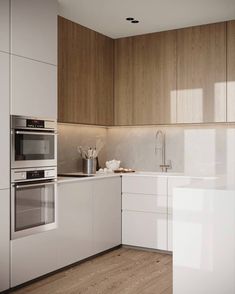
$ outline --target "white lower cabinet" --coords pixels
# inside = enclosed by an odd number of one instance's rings
[[[130,211],[123,211],[122,216],[122,243],[125,245],[129,245],[149,248],[163,250],[167,250],[167,214],[155,213],[142,212]]]
[[[59,184],[58,189],[58,203],[59,209],[58,214],[59,224],[57,232],[58,236],[58,252],[59,268],[63,267],[76,262],[121,244],[121,177],[114,177],[87,181],[79,181],[63,183]]]
[[[119,245],[121,244],[121,178],[110,178],[97,181],[94,181],[93,190],[94,188],[93,197],[94,228],[94,232],[93,239],[94,252],[98,253]]]
[[[58,267],[63,267],[86,258],[93,255],[92,236],[93,232],[92,209],[92,182],[75,182],[58,184],[58,221],[59,221],[57,233],[58,237]]]
[[[5,290],[9,288],[10,284],[10,196],[9,189],[5,190],[0,190],[0,292]]]
[[[167,177],[160,177],[133,175],[124,175],[122,185],[122,243],[125,245],[135,246],[168,251],[168,209],[167,186]]]
[[[17,239],[11,241],[11,287],[13,287],[26,282],[53,271],[57,269],[57,242],[56,236],[57,230],[51,230],[49,231]]]
[[[173,251],[173,225],[172,214],[168,214],[168,251]]]

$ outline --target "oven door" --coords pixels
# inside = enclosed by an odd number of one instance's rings
[[[53,229],[57,228],[57,184],[56,180],[47,181],[30,182],[18,183],[12,185],[11,190],[11,239],[19,238]]]
[[[12,133],[12,142],[11,167],[16,168],[46,166],[56,166],[57,162],[57,135],[55,132],[37,131],[13,130]]]

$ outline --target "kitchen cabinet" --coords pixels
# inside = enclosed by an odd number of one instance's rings
[[[175,188],[181,187],[198,184],[204,181],[204,179],[203,178],[193,177],[182,177],[176,176],[178,177],[168,177],[168,189],[167,187],[168,193],[167,197],[168,201],[167,207],[168,209],[168,250],[171,251],[173,251],[173,230],[172,232],[173,224],[173,216],[172,218],[173,210],[173,192]]]
[[[57,118],[57,68],[56,66],[40,62],[16,56],[12,56],[11,75],[11,114],[18,115],[32,116],[46,118]]]
[[[94,254],[92,241],[93,237],[93,226],[92,203],[92,182],[88,181],[89,182],[76,182],[59,184],[58,189],[58,217],[59,223],[58,230],[58,268],[60,268],[81,260],[93,255]]]
[[[153,213],[149,213],[137,211],[123,211],[122,216],[122,242],[124,245],[128,245],[141,247],[155,249],[163,250],[167,250],[167,215],[165,214]]]
[[[196,294],[212,293],[215,294],[226,294],[235,293],[235,283],[234,279],[235,273],[235,267],[234,263],[235,257],[235,196],[234,198],[235,191],[232,187],[220,186],[217,190],[216,185],[210,185],[210,189],[202,186],[183,189],[178,188],[174,193],[174,198],[173,203],[174,207],[173,218],[173,238],[174,242],[173,253],[173,294],[180,294],[185,293]]]
[[[5,290],[9,288],[10,286],[10,193],[8,189],[4,190],[0,190],[0,234],[1,238],[0,245],[0,292]]]
[[[222,122],[226,122],[226,22],[193,27],[177,30],[177,123],[201,123]]]
[[[59,85],[58,100],[59,105],[58,116],[60,122],[69,123],[96,124],[99,125],[113,125],[113,40],[92,30],[70,21],[59,16],[59,51],[58,74]]]
[[[10,19],[10,0],[1,0],[0,3],[0,51],[3,51],[9,53],[10,37],[10,25],[9,27]]]
[[[168,31],[164,32],[143,35],[119,39],[115,40],[115,96],[115,125],[131,125],[158,124],[175,123],[176,117],[176,31]]]
[[[57,0],[11,0],[11,52],[12,54],[56,65],[57,63]]]
[[[162,195],[167,194],[167,177],[144,176],[132,175],[124,175],[122,179],[122,192],[125,193],[155,194]]]
[[[79,261],[101,252],[112,248],[121,244],[121,177],[112,177],[103,179],[95,179],[84,181],[65,182],[58,185],[58,204],[59,208],[58,212],[59,226],[57,231],[58,239],[58,259],[59,261],[58,268],[60,268]]]
[[[117,178],[103,179],[104,180],[94,181],[94,187],[93,185],[94,193],[93,197],[94,229],[93,227],[94,233],[93,240],[94,252],[98,253],[119,245],[122,243],[121,238],[121,178]]]
[[[124,245],[128,245],[161,250],[168,250],[168,217],[167,181],[167,177],[142,176],[138,175],[124,175],[122,178],[122,242]]]
[[[34,279],[40,276],[44,275],[57,269],[57,241],[56,236],[57,230],[52,230],[40,233],[29,236],[22,238],[16,239],[11,241],[11,288],[21,284]]]
[[[227,22],[227,121],[230,122],[235,122],[235,20]]]
[[[9,69],[10,59],[9,54],[1,52],[0,53],[0,95],[1,99],[0,118],[0,126],[1,124],[0,132],[1,144],[0,161],[1,165],[0,172],[0,189],[4,189],[9,188],[10,182],[10,173],[9,169],[10,161],[10,117],[9,119],[10,108],[9,110],[10,105],[9,86],[10,88],[9,79]]]

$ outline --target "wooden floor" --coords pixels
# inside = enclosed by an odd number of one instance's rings
[[[13,292],[19,294],[53,294],[172,294],[172,259],[171,255],[157,253],[125,248],[121,248],[85,262],[81,264],[58,273]]]

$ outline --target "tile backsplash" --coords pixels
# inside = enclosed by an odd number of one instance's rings
[[[213,125],[195,126],[191,125],[177,126],[172,126],[120,127],[107,128],[100,127],[59,124],[58,154],[59,162],[58,169],[62,172],[81,170],[82,166],[77,149],[77,145],[89,146],[95,145],[96,139],[102,139],[106,145],[100,153],[99,160],[103,167],[106,160],[117,159],[122,161],[121,166],[144,171],[160,171],[161,154],[158,149],[156,153],[156,133],[160,128],[166,135],[166,160],[171,160],[172,164],[172,172],[184,172],[191,175],[206,175],[225,174],[229,173],[235,176],[235,125]]]

